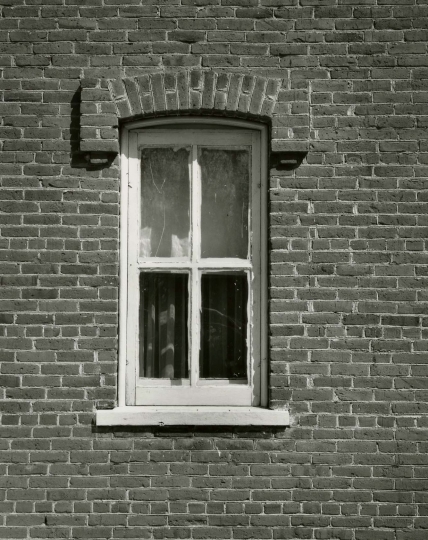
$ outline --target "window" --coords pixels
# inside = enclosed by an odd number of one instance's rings
[[[266,134],[264,128],[239,121],[215,123],[188,119],[172,123],[163,121],[144,122],[125,132],[121,202],[121,264],[119,406],[115,422],[109,411],[98,411],[97,423],[103,425],[119,423],[144,424],[157,423],[284,424],[284,413],[279,423],[273,416],[254,415],[254,407],[267,406],[266,347],[267,284],[266,221]]]

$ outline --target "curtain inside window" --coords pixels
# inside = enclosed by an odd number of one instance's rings
[[[247,377],[247,304],[248,292],[247,277],[245,273],[239,274],[207,273],[202,276],[201,348],[200,353],[200,378],[242,379]]]
[[[187,334],[188,304],[188,274],[168,273],[153,273],[141,272],[140,277],[140,377],[177,379],[188,378],[188,338]]]

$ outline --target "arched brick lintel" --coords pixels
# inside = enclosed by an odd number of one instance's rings
[[[96,79],[85,79],[81,81],[81,116],[80,149],[89,153],[96,152],[119,153],[119,122],[158,116],[189,114],[232,116],[267,122],[271,124],[271,149],[274,153],[285,152],[304,152],[308,151],[309,131],[309,107],[306,89],[290,90],[290,80],[284,79],[232,72],[205,70],[188,70],[175,73],[155,72],[132,78],[106,80]]]

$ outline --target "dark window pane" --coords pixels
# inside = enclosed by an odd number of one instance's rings
[[[140,277],[140,377],[176,379],[188,377],[188,274],[164,273],[149,273],[141,272]]]
[[[162,147],[164,148],[143,148],[141,155],[141,220],[139,253],[141,257],[188,257],[190,250],[189,242],[190,216],[189,148]]]
[[[227,257],[248,258],[248,227],[250,154],[248,150],[230,149],[200,148],[198,157],[201,168],[202,190],[202,202],[201,235],[202,239],[201,252],[202,257]]]
[[[241,379],[247,377],[247,303],[248,295],[247,274],[228,274],[222,273],[216,274],[207,273],[202,276],[201,346],[200,355],[200,378]]]

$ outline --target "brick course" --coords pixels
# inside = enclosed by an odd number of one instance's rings
[[[36,2],[31,0],[3,0],[0,21],[0,295],[0,537],[8,539],[216,539],[425,540],[427,536],[428,406],[427,377],[428,323],[426,238],[428,230],[427,4],[422,0],[153,0],[101,0]],[[115,406],[117,374],[119,157],[108,164],[86,162],[84,152],[107,150],[93,141],[113,141],[108,150],[117,151],[117,118],[141,118],[153,100],[153,114],[191,109],[193,92],[181,92],[187,79],[197,88],[202,75],[212,94],[195,92],[195,110],[225,111],[225,88],[233,80],[282,82],[273,94],[281,121],[272,124],[272,139],[308,142],[309,154],[297,170],[270,169],[270,394],[272,406],[289,406],[294,425],[284,430],[238,429],[97,428],[93,424],[95,409]],[[115,109],[116,85],[124,84],[133,114]],[[132,81],[140,81],[143,89],[139,112]],[[164,94],[150,91],[163,84]],[[155,102],[165,95],[165,105]]]

